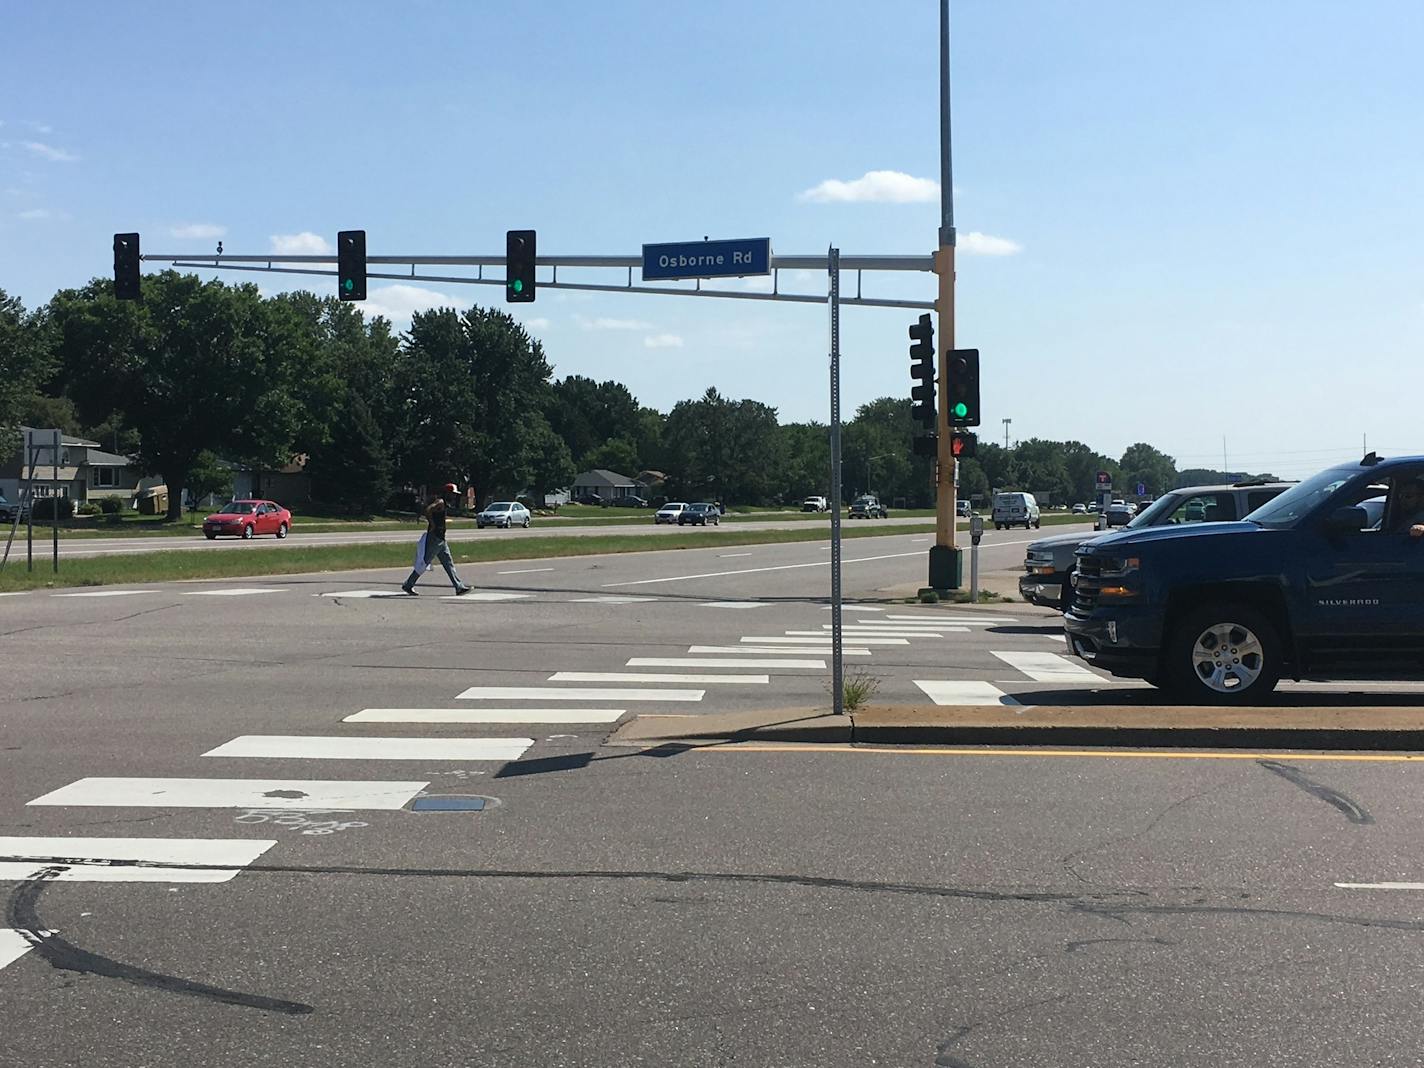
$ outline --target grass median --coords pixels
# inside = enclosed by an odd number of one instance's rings
[[[50,560],[36,560],[36,571],[29,572],[13,557],[0,576],[0,592],[80,586],[95,586],[409,567],[414,553],[414,539],[408,543],[382,543],[351,546],[301,547],[288,543],[279,549],[225,552],[175,549],[116,556],[62,560],[59,574],[52,573]],[[825,530],[728,531],[687,531],[656,538],[639,535],[600,535],[572,538],[515,535],[507,539],[450,543],[456,563],[472,563],[764,544],[775,544],[825,540]],[[877,526],[842,530],[846,539],[933,533],[933,523],[886,528]]]

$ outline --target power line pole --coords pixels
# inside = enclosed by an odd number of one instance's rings
[[[1009,429],[1013,419],[1006,417],[1001,420],[1004,425],[1004,434],[1005,432],[1004,446],[1005,450],[1008,450],[1010,446],[1009,439]]]
[[[955,542],[955,513],[957,493],[956,462],[951,450],[950,395],[949,366],[955,344],[954,335],[955,231],[953,214],[949,34],[949,0],[940,0],[940,73],[941,221],[935,267],[939,280],[936,307],[939,319],[939,365],[937,466],[936,541],[929,554],[929,587],[938,590],[957,589],[962,586],[962,558]]]

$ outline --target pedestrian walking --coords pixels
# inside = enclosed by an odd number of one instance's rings
[[[432,498],[429,504],[422,513],[427,522],[427,529],[418,542],[414,568],[401,589],[410,596],[416,596],[415,585],[423,573],[438,559],[452,583],[457,596],[469,593],[472,587],[464,583],[457,572],[446,541],[447,529],[447,514],[446,501],[441,497],[437,496]],[[458,491],[452,483],[444,487],[445,494],[453,494]]]

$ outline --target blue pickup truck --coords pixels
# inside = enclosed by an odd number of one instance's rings
[[[1331,679],[1384,674],[1391,678],[1424,678],[1424,456],[1383,460],[1371,453],[1358,463],[1331,468],[1291,488],[1237,522],[1128,530],[1097,538],[1077,550],[1072,605],[1063,618],[1070,651],[1115,675],[1145,679],[1195,703],[1248,704],[1265,699],[1281,677]]]

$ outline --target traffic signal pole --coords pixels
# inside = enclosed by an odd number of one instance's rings
[[[956,461],[951,452],[950,379],[949,369],[955,345],[954,323],[955,237],[953,202],[949,69],[949,0],[941,0],[940,23],[940,65],[941,219],[938,247],[934,263],[938,281],[938,297],[935,307],[939,317],[939,376],[937,430],[937,484],[936,541],[929,554],[929,587],[938,590],[959,589],[962,585],[962,562],[955,536],[957,489]]]

